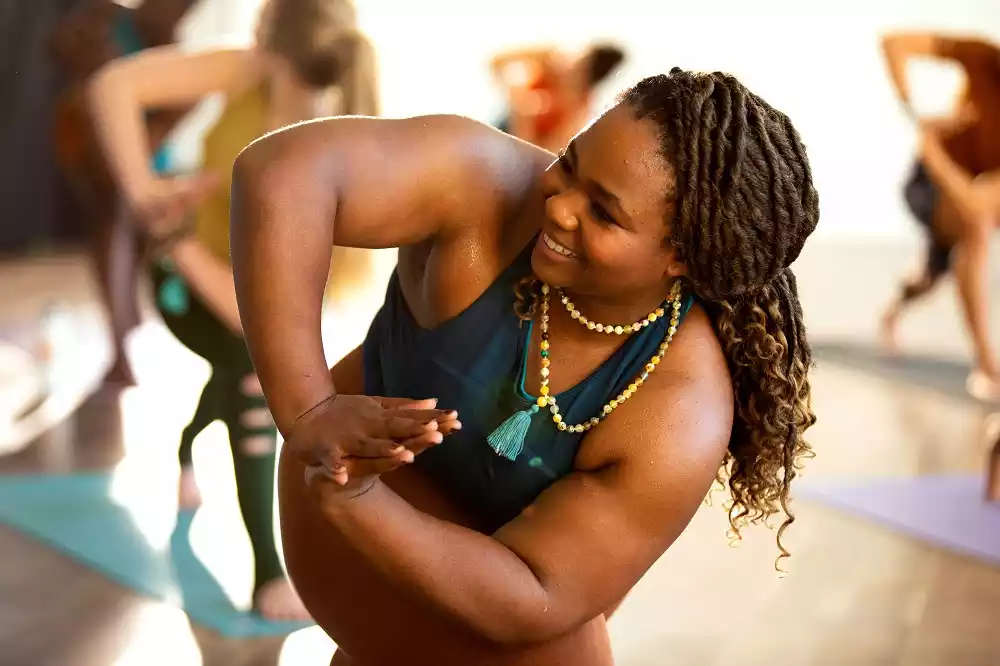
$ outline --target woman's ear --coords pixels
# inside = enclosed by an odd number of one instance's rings
[[[667,259],[664,270],[664,276],[668,282],[673,282],[676,278],[683,277],[687,277],[688,273],[686,265],[683,261],[681,261],[678,255],[677,249],[671,246],[667,250]]]

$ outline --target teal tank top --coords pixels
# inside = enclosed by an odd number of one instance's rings
[[[123,55],[131,55],[147,48],[140,36],[135,26],[131,10],[119,12],[117,20],[113,23],[113,40]],[[155,173],[160,174],[168,173],[172,167],[172,155],[169,146],[164,145],[153,155],[152,166]]]
[[[370,395],[416,398],[439,398],[439,408],[458,410],[462,429],[417,457],[413,464],[425,472],[450,499],[470,511],[480,522],[479,528],[489,533],[517,516],[546,488],[571,471],[583,434],[558,430],[546,410],[532,417],[521,452],[512,460],[498,454],[488,442],[488,437],[514,413],[529,409],[536,399],[525,394],[523,387],[531,326],[522,323],[514,312],[515,284],[529,273],[533,241],[488,289],[463,312],[433,329],[422,329],[413,318],[404,299],[396,272],[391,276],[383,306],[374,319],[363,346],[365,392]],[[569,423],[579,423],[594,417],[639,374],[664,338],[669,320],[662,318],[635,334],[586,379],[557,397],[561,415]],[[681,317],[688,312],[694,300],[689,295],[682,304]]]

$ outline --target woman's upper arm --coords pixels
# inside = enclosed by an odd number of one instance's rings
[[[253,197],[276,212],[287,207],[302,207],[304,191],[320,195],[325,212],[335,218],[333,242],[338,246],[376,248],[397,247],[420,242],[464,226],[497,223],[527,193],[544,161],[543,152],[466,117],[440,115],[401,119],[335,118],[300,124],[266,136],[245,148],[234,167],[234,205],[240,205],[236,198]]]
[[[499,238],[504,217],[535,182],[541,152],[467,118],[437,116],[396,120],[346,117],[304,123],[269,134],[246,147],[234,164],[231,197],[231,253],[237,293],[247,343],[278,426],[286,427],[306,410],[336,392],[326,368],[320,333],[321,307],[334,245],[369,248],[396,247],[444,237],[457,238],[495,224],[495,236]]]
[[[90,95],[98,97],[126,92],[144,108],[167,108],[188,107],[215,93],[234,93],[245,89],[249,82],[259,80],[264,68],[263,57],[253,49],[241,48],[223,49],[191,53],[175,45],[144,50],[132,56],[116,59],[99,70],[90,85]]]
[[[673,348],[646,384],[585,438],[577,459],[577,471],[546,490],[531,507],[493,536],[525,561],[546,592],[546,608],[519,629],[528,640],[544,640],[588,621],[622,599],[683,530],[700,505],[715,478],[727,446],[732,424],[732,390],[724,358],[707,323],[702,333],[689,336],[683,350]]]

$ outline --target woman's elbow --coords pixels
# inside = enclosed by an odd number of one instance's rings
[[[500,649],[513,650],[544,644],[582,627],[586,622],[568,618],[544,608],[535,613],[523,614],[490,614],[479,621],[470,623],[470,628],[483,640]]]

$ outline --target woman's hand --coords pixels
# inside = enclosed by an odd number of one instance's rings
[[[191,176],[180,176],[169,178],[159,178],[151,180],[147,184],[128,194],[129,205],[135,213],[137,221],[148,234],[155,236],[161,236],[170,232],[180,226],[196,205],[221,184],[221,179],[215,174],[208,171]]]
[[[355,493],[363,486],[367,487],[379,475],[409,463],[426,449],[442,442],[444,437],[461,428],[455,411],[435,409],[436,399],[417,400],[336,394],[308,411],[291,426],[285,437],[285,445],[295,457],[307,465],[306,482],[316,479],[333,480],[348,493]]]

